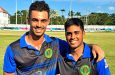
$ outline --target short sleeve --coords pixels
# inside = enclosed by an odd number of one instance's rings
[[[4,58],[3,71],[8,73],[12,73],[15,72],[16,68],[16,64],[14,59],[14,55],[10,46],[8,46],[5,53]]]
[[[105,58],[101,60],[102,61],[97,62],[97,67],[98,75],[111,75],[108,65]]]

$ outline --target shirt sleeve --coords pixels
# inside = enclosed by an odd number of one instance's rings
[[[111,75],[108,65],[105,58],[101,60],[102,61],[97,62],[97,67],[98,75]]]
[[[8,73],[12,73],[15,72],[16,68],[16,64],[14,59],[14,55],[10,46],[8,46],[5,53],[4,58],[3,71]]]

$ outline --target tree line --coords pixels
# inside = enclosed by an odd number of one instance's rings
[[[79,12],[69,11],[68,13],[68,17],[67,19],[64,15],[65,10],[63,9],[59,10],[63,13],[60,15],[59,15],[58,11],[54,10],[51,10],[50,13],[50,17],[51,21],[50,24],[53,25],[63,25],[64,23],[68,18],[77,17],[83,20],[84,24],[89,25],[115,25],[115,13],[111,14],[105,13],[99,13],[93,12],[87,15],[81,15],[81,13]],[[27,24],[28,11],[26,10],[20,10],[22,11],[17,11],[17,24]],[[10,17],[10,23],[12,24],[16,24],[16,13]]]

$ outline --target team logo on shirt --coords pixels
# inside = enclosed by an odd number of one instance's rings
[[[89,75],[90,73],[90,69],[88,65],[84,65],[80,67],[80,73],[83,75]]]
[[[45,50],[45,57],[47,58],[51,58],[53,54],[53,52],[51,48],[49,48]]]

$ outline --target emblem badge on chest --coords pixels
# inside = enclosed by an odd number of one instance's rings
[[[89,75],[90,73],[90,69],[88,65],[82,65],[80,68],[80,73],[83,75]]]
[[[51,58],[53,54],[53,50],[51,48],[47,48],[45,51],[45,57],[47,58]]]

